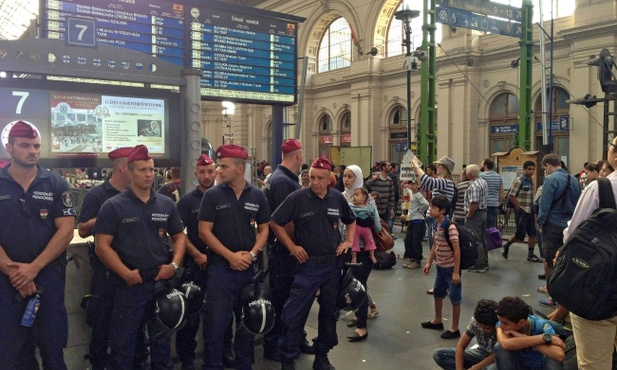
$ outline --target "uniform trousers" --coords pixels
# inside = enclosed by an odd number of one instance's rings
[[[20,325],[21,318],[25,310],[28,299],[22,299],[10,283],[8,276],[0,273],[0,328],[2,332],[0,336],[0,369],[5,370],[38,368],[38,364],[33,355],[35,346],[39,348],[44,368],[54,370],[63,370],[67,369],[63,356],[63,349],[68,343],[68,319],[64,302],[65,292],[65,278],[64,269],[58,261],[40,271],[34,282],[43,289],[40,306],[31,329]]]
[[[138,284],[131,286],[126,285],[117,275],[113,275],[114,283],[116,287],[116,293],[109,335],[111,351],[109,366],[112,370],[125,370],[132,369],[138,339],[143,328],[143,324],[152,317],[155,294],[155,287],[158,283],[150,279],[144,280],[143,284]],[[171,370],[173,366],[171,359],[171,343],[169,339],[159,341],[149,340],[151,360],[151,369],[163,370],[164,369]]]
[[[208,269],[207,296],[203,322],[204,354],[204,370],[215,369],[219,370],[223,369],[222,360],[224,348],[223,335],[232,321],[234,313],[236,314],[236,324],[240,323],[240,317],[241,307],[239,303],[239,297],[242,289],[250,283],[255,273],[253,266],[244,271],[235,271],[225,265],[211,265]],[[236,329],[234,344],[236,355],[236,369],[251,369],[254,349],[254,338],[250,338],[245,334]]]
[[[279,339],[279,350],[283,359],[297,359],[301,353],[300,347],[303,339],[303,330],[318,289],[320,293],[318,301],[320,306],[318,317],[318,336],[314,340],[315,353],[326,353],[338,344],[335,315],[337,298],[339,292],[341,279],[341,269],[335,256],[309,257],[308,261],[298,266],[294,278],[290,296],[283,309],[282,317],[283,325],[283,332]]]
[[[192,364],[195,359],[195,351],[197,347],[196,335],[202,320],[200,316],[203,310],[192,314],[187,319],[186,323],[181,329],[176,332],[176,351],[182,364]],[[207,287],[207,272],[201,270],[193,263],[191,258],[191,262],[190,266],[186,261],[184,265],[187,270],[185,281],[192,281],[205,292]],[[184,260],[188,259],[186,256]]]

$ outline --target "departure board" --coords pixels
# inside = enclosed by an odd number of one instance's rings
[[[229,11],[196,6],[190,9],[190,44],[192,67],[203,71],[203,77],[201,81],[201,96],[221,97],[229,99],[269,100],[293,103],[295,99],[296,87],[296,23],[260,17]]]
[[[79,40],[79,33],[85,36],[90,23],[94,25],[95,43],[103,43],[142,52],[162,59],[181,66],[186,66],[184,13],[182,6],[165,0],[156,1],[112,0],[103,1],[97,0],[44,0],[44,8],[45,19],[43,31],[47,38],[54,39],[68,39],[71,32],[76,34],[76,43],[86,39]],[[69,20],[77,20],[71,29]],[[93,23],[83,22],[90,19]]]
[[[301,18],[278,13],[210,1],[206,4],[199,4],[186,1],[181,3],[165,0],[41,0],[42,28],[43,37],[66,40],[67,44],[94,48],[99,44],[108,44],[148,54],[183,67],[201,70],[203,74],[201,81],[201,94],[203,98],[261,103],[294,104],[296,100],[297,50],[297,24]]]

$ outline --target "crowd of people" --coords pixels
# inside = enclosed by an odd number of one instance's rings
[[[153,188],[156,177],[155,163],[144,145],[117,149],[108,154],[113,166],[110,177],[87,193],[78,216],[66,180],[39,166],[40,138],[31,125],[20,121],[11,128],[7,150],[12,160],[0,173],[0,212],[14,216],[0,225],[0,292],[3,368],[38,368],[35,350],[37,346],[45,368],[66,369],[62,352],[68,341],[68,320],[64,306],[65,252],[72,235],[76,215],[80,237],[95,236],[89,252],[93,273],[89,298],[85,303],[91,336],[88,358],[94,369],[140,369],[148,361],[154,369],[172,369],[171,334],[176,332],[176,349],[183,369],[195,369],[198,327],[203,326],[203,369],[252,369],[255,334],[246,321],[246,288],[258,283],[265,258],[268,262],[268,303],[278,318],[263,339],[264,357],[281,363],[281,369],[296,369],[295,361],[303,354],[314,354],[313,369],[334,369],[327,355],[338,343],[336,323],[344,268],[368,291],[370,274],[376,259],[373,232],[392,229],[400,198],[407,202],[404,268],[421,268],[426,276],[436,264],[434,287],[426,292],[434,298],[434,316],[420,327],[441,332],[442,339],[459,339],[456,348],[440,348],[434,353],[435,362],[444,369],[563,369],[567,334],[558,323],[570,313],[549,297],[539,303],[557,308],[544,320],[519,297],[479,300],[473,316],[462,335],[459,327],[462,295],[460,227],[465,226],[479,238],[477,262],[468,271],[483,274],[489,267],[485,230],[496,225],[501,202],[509,200],[516,218],[516,232],[502,245],[501,256],[508,259],[511,246],[527,238],[529,262],[544,262],[543,278],[550,276],[556,254],[573,230],[598,207],[597,177],[608,177],[617,196],[617,177],[611,170],[617,163],[617,138],[608,150],[608,162],[586,164],[584,189],[554,154],[547,154],[541,161],[546,176],[540,190],[534,193],[535,162],[524,162],[522,175],[512,183],[504,197],[504,185],[491,158],[464,167],[459,184],[453,180],[455,161],[445,156],[423,169],[416,157],[411,164],[413,179],[400,182],[396,164],[381,161],[367,176],[357,164],[335,166],[323,156],[306,166],[301,142],[288,138],[281,147],[282,163],[274,170],[264,163],[261,187],[252,186],[244,177],[248,153],[240,146],[229,144],[218,147],[215,159],[202,154],[196,162],[194,174],[198,187],[182,195],[178,168],[169,169],[170,181],[157,192]],[[615,319],[592,321],[570,314],[579,369],[610,369],[617,323]],[[183,282],[206,296],[184,325],[168,325],[179,295],[173,287]],[[380,313],[369,294],[356,308],[347,339],[352,342],[368,339],[367,320]],[[317,336],[310,343],[304,328],[315,298],[319,304]],[[448,329],[443,324],[443,304],[447,295],[453,310]],[[36,318],[22,315],[34,299]],[[541,257],[534,253],[536,240],[541,242]],[[423,251],[423,238],[429,238],[429,251]],[[478,346],[469,346],[475,336]]]

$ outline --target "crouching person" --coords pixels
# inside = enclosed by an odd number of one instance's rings
[[[468,325],[466,330],[459,340],[456,348],[441,348],[436,350],[433,355],[433,359],[442,369],[449,370],[472,369],[496,369],[495,360],[493,352],[493,348],[497,342],[496,333],[496,323],[499,321],[495,312],[498,303],[496,301],[485,299],[478,301],[472,318]],[[468,348],[474,336],[478,345]]]
[[[499,321],[497,325],[497,338],[498,342],[494,349],[496,363],[499,370],[519,369],[542,370],[548,370],[563,369],[563,363],[565,356],[565,344],[556,334],[554,329],[548,321],[532,314],[531,308],[521,299],[517,297],[504,297],[498,304],[496,311]]]

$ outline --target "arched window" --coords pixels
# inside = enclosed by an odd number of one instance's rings
[[[330,157],[330,148],[333,144],[333,136],[331,131],[333,130],[333,125],[332,118],[326,114],[322,114],[318,121],[319,129],[319,155],[325,155],[326,157]]]
[[[507,152],[512,146],[513,139],[518,129],[518,100],[516,96],[510,93],[505,92],[497,96],[491,103],[489,117],[490,125],[489,146],[489,153],[503,152]]]
[[[332,22],[325,32],[320,42],[318,56],[318,72],[324,72],[350,66],[352,57],[352,44],[351,29],[347,21],[343,18],[339,18]]]
[[[389,145],[390,151],[389,156],[389,160],[393,162],[400,163],[407,150],[407,110],[402,106],[397,106],[392,109],[388,120],[389,128]],[[412,136],[415,136],[414,128],[412,126]],[[416,141],[412,139],[412,143]]]
[[[566,102],[570,97],[569,93],[561,87],[553,85],[551,97],[547,97],[547,105],[549,98],[552,103],[552,117],[546,121],[550,123],[548,132],[551,137],[552,149],[552,153],[556,154],[561,157],[569,157],[569,143],[570,115],[569,117],[570,105]],[[539,94],[534,103],[534,127],[532,128],[536,133],[536,148],[542,148],[543,143],[542,122],[542,98]],[[541,151],[549,152],[549,148],[545,148]]]
[[[340,119],[340,146],[351,146],[351,114],[348,110],[347,112],[343,113]]]
[[[407,1],[408,5],[402,0],[390,20],[387,33],[386,52],[386,56],[389,57],[407,53],[405,47],[403,46],[405,38],[405,32],[403,24],[403,21],[397,19],[393,16],[396,11],[404,10],[406,5],[411,8],[410,6],[412,2]],[[420,15],[411,21],[411,37],[412,41],[411,48],[412,51],[421,46],[423,37],[422,30],[423,18],[422,9],[422,2],[415,2],[413,5],[414,9],[420,10]],[[441,42],[441,27],[437,27],[435,33],[436,42]]]

